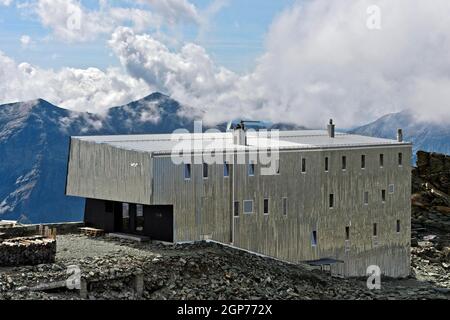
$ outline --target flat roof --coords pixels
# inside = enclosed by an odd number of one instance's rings
[[[180,148],[184,151],[199,152],[211,150],[220,151],[236,150],[239,151],[275,148],[282,150],[309,149],[346,148],[383,146],[391,146],[412,145],[407,142],[399,142],[396,140],[379,138],[343,133],[336,133],[335,138],[330,138],[326,130],[299,130],[295,131],[279,131],[273,132],[258,131],[260,132],[251,131],[247,132],[247,146],[233,144],[233,132],[203,133],[184,133],[162,134],[128,135],[96,136],[76,136],[71,138],[94,143],[105,144],[124,149],[159,154],[165,154],[170,153],[176,148]]]

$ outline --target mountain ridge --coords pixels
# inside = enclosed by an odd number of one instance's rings
[[[192,124],[192,120],[178,114],[183,107],[168,96],[158,93],[154,93],[143,98],[124,105],[108,109],[105,115],[68,110],[55,105],[43,99],[38,99],[22,102],[4,104],[0,106],[0,182],[0,219],[8,219],[15,220],[21,218],[35,223],[73,221],[82,219],[84,200],[64,195],[68,153],[70,136],[97,135],[131,134],[172,132],[174,128],[187,127]]]

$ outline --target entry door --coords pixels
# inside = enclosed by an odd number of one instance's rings
[[[169,242],[173,242],[173,206],[144,206],[144,234],[154,240],[157,240]]]

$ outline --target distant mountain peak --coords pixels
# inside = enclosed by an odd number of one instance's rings
[[[164,94],[159,92],[154,92],[142,99],[143,100],[157,100],[166,99],[170,99],[170,96]]]

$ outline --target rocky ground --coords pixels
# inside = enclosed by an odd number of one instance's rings
[[[95,281],[89,289],[88,299],[135,299],[133,281],[133,274],[144,273],[144,290],[141,299],[342,299],[350,300],[367,299],[450,299],[450,248],[449,244],[450,226],[448,197],[450,189],[450,159],[444,156],[418,153],[418,167],[413,171],[412,224],[412,265],[411,276],[406,279],[382,279],[381,290],[369,291],[366,286],[366,279],[344,279],[332,278],[328,274],[299,265],[293,265],[251,254],[212,243],[173,245],[128,242],[124,240],[114,240],[106,237],[94,238],[78,235],[58,235],[56,262],[52,264],[7,268],[0,268],[0,299],[81,299],[78,291],[65,288],[42,291],[31,291],[22,289],[67,280],[67,266],[76,265],[81,269],[83,277],[90,281]]]
[[[419,151],[417,155],[417,166],[413,171],[412,220],[412,274],[419,280],[428,281],[439,287],[450,288],[450,175],[450,157],[438,154],[433,154]]]
[[[139,244],[105,238],[94,239],[79,235],[58,236],[58,249],[56,263],[42,265],[2,269],[0,276],[0,299],[80,299],[78,292],[65,289],[41,292],[18,291],[19,288],[55,282],[67,279],[66,268],[74,264],[78,265],[87,279],[102,280],[89,289],[89,299],[134,299],[132,282],[129,276],[138,271],[144,272],[144,291],[142,299],[336,299],[446,299],[450,297],[446,290],[441,290],[431,283],[419,281],[413,278],[400,280],[383,279],[381,290],[373,291],[366,289],[366,279],[338,279],[316,270],[309,270],[302,266],[288,264],[271,259],[261,257],[212,243],[203,243],[184,245]],[[122,276],[126,279],[113,280]]]

